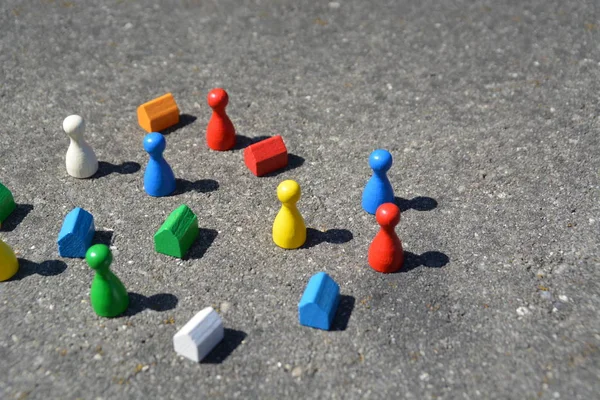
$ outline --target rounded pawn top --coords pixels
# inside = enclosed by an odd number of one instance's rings
[[[400,210],[396,204],[392,203],[384,203],[377,208],[376,215],[376,219],[379,225],[383,227],[395,227],[399,223],[401,216]]]
[[[63,120],[63,130],[71,137],[82,137],[85,127],[85,123],[82,117],[78,115],[70,115]]]
[[[391,168],[393,160],[392,159],[392,155],[387,150],[381,149],[377,149],[370,154],[369,160],[369,164],[371,168],[375,171],[381,171],[386,172]]]
[[[301,189],[299,185],[296,181],[290,180],[285,180],[278,185],[277,190],[277,196],[280,202],[285,203],[296,203],[299,199],[301,195]]]
[[[86,258],[86,261],[91,268],[95,270],[105,270],[109,268],[111,264],[112,260],[112,255],[111,251],[107,245],[101,244],[97,244],[92,246],[87,250],[85,258]]]
[[[144,149],[149,153],[154,153],[152,154],[161,153],[166,149],[166,141],[163,135],[157,132],[151,132],[145,136],[143,141]]]
[[[228,94],[224,89],[220,88],[215,88],[209,92],[207,100],[210,107],[214,109],[217,108],[223,108],[227,106],[228,102]]]

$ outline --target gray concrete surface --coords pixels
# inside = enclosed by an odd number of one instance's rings
[[[0,7],[0,180],[12,189],[20,208],[0,233],[22,259],[19,276],[0,285],[0,399],[226,398],[517,399],[600,399],[599,171],[600,5],[595,1],[311,1],[2,1]],[[59,259],[55,242],[65,214],[76,205],[93,212],[99,233],[95,240],[112,244],[115,270],[133,295],[128,315],[110,320],[97,317],[89,305],[90,270],[82,260]],[[395,158],[390,177],[404,212],[398,231],[409,254],[406,271],[391,275],[377,274],[366,265],[367,248],[378,227],[360,208],[361,191],[370,174],[367,155],[377,147],[389,148]],[[219,85],[230,94],[229,113],[245,145],[256,137],[282,134],[294,159],[293,168],[259,180],[244,167],[241,149],[224,153],[208,151],[203,138],[210,113],[204,100],[208,91]],[[166,157],[181,181],[178,195],[157,199],[144,194],[142,178],[146,159],[135,111],[138,104],[172,91],[188,124],[168,133]],[[201,308],[212,305],[219,311],[228,330],[226,342],[201,365],[181,358],[172,349],[172,335]],[[300,327],[297,322],[297,305],[309,276],[325,270],[340,284],[344,300],[331,333]],[[278,206],[275,191],[278,182],[295,178],[304,190],[299,206],[311,231],[307,247],[294,251],[276,249],[269,235]],[[198,214],[204,237],[187,260],[177,260],[153,252],[152,236],[169,212],[184,202]],[[62,119],[75,112],[87,120],[87,137],[103,164],[97,178],[78,181],[67,176],[63,160],[69,143],[61,127]]]

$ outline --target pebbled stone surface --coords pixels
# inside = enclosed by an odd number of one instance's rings
[[[2,0],[0,7],[0,180],[11,189],[20,208],[3,226],[0,235],[21,257],[21,272],[0,286],[0,399],[228,398],[295,399],[594,399],[600,391],[600,333],[599,178],[600,8],[596,1],[342,1],[104,1],[96,2]],[[131,306],[126,315],[111,320],[95,316],[88,301],[92,273],[83,260],[58,258],[56,239],[65,214],[77,205],[93,213],[98,231],[95,241],[109,243],[115,256],[112,268],[131,293]],[[360,208],[361,191],[369,177],[368,156],[375,148],[387,148],[395,158],[389,175],[403,212],[398,231],[408,256],[404,272],[388,275],[377,274],[367,266],[367,247],[377,231],[376,222]],[[173,93],[186,123],[168,132],[165,156],[180,180],[175,196],[151,199],[142,188],[146,159],[135,107],[168,91]],[[221,314],[227,331],[225,342],[201,365],[181,358],[173,350],[172,337],[198,310],[211,305]],[[339,283],[343,297],[333,332],[302,328],[297,322],[297,305],[310,275],[324,270]],[[284,179],[297,179],[304,193],[298,205],[310,230],[306,247],[286,252],[273,245],[269,232],[279,206],[274,189]],[[189,258],[179,260],[154,253],[152,237],[169,213],[184,202],[198,215],[202,239],[191,249]],[[77,180],[67,176],[63,161],[69,142],[61,128],[62,120],[73,112],[86,118],[88,139],[102,164],[95,179]],[[240,136],[238,149],[223,153],[208,151],[203,137],[210,114],[205,97],[212,87],[225,87],[230,97],[228,112]],[[290,169],[258,179],[244,167],[241,148],[257,138],[281,133],[292,156]]]

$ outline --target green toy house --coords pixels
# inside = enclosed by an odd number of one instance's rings
[[[0,184],[0,226],[4,222],[7,217],[15,210],[16,206],[13,196],[9,189],[5,187],[1,182]]]
[[[181,205],[171,213],[156,233],[154,237],[155,246],[155,250],[159,253],[165,254],[174,257],[183,258],[197,237],[199,233],[198,221],[196,216],[187,205]]]

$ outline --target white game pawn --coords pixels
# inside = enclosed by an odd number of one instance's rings
[[[196,362],[200,362],[224,337],[224,330],[220,316],[216,312],[212,307],[208,307],[197,313],[183,328],[181,328],[173,337],[174,348],[177,353]]]
[[[85,123],[82,117],[75,115],[71,115],[63,120],[63,128],[70,138],[70,144],[66,156],[66,167],[68,174],[76,178],[88,178],[94,175],[98,169],[98,162],[95,154],[92,148],[85,140],[83,136],[85,128]]]

